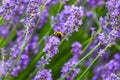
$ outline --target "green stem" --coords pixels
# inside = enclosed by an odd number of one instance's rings
[[[84,75],[95,62],[100,56],[101,55],[97,55],[97,56],[87,68],[81,75],[77,80],[81,80],[81,79]]]
[[[93,40],[93,37],[91,37],[84,42],[83,43],[82,45],[84,46],[86,44],[92,40]]]
[[[118,44],[116,44],[115,46],[120,52],[120,45]]]
[[[58,10],[57,11],[57,15],[59,13],[64,3],[64,0],[62,0],[62,2],[59,6]]]
[[[78,1],[79,1],[81,0],[76,0],[73,5],[76,5]]]
[[[5,19],[4,18],[0,16],[0,27],[5,21]]]
[[[98,55],[97,56],[87,68],[81,75],[77,80],[81,80],[81,79],[90,68],[101,55],[102,54],[106,51],[109,46],[107,46],[101,51],[103,52],[98,53]]]
[[[37,43],[39,44],[43,43],[44,38],[41,38],[39,42]],[[52,30],[51,27],[50,30],[43,36],[47,36]]]
[[[81,59],[75,66],[73,66],[71,70],[67,73],[66,74],[62,79],[62,80],[66,79],[64,78],[67,77],[73,70],[75,68],[84,60],[90,55],[92,54],[95,49],[96,51],[96,47],[97,49],[100,45],[100,43],[98,43],[94,48]]]
[[[99,22],[95,9],[92,9],[93,13],[94,13],[95,21],[98,27],[98,32],[97,30],[96,35],[100,33],[102,30],[101,26],[100,26]]]
[[[84,53],[92,42],[93,38],[91,37],[88,44],[86,45],[82,52],[83,53]]]
[[[6,46],[10,40],[12,40],[15,36],[16,31],[15,28],[13,28],[9,35],[5,40],[3,39],[0,44],[0,47]]]

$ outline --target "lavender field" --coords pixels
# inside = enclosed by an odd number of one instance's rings
[[[120,80],[120,0],[0,0],[0,80]]]

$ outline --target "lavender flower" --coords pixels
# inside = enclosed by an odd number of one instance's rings
[[[39,47],[37,43],[38,43],[38,39],[39,39],[37,35],[34,35],[26,47],[23,53],[22,54],[20,59],[16,64],[13,69],[11,73],[11,76],[17,76],[19,72],[25,69],[26,69],[27,65],[30,61],[30,59],[29,55],[33,54],[31,55],[38,53],[39,48],[37,47]],[[7,68],[6,72],[7,71],[11,68],[11,67],[20,53],[21,49],[22,49],[22,45],[21,45],[24,40],[22,35],[22,38],[21,36],[23,32],[21,31],[19,31],[17,35],[17,38],[15,42],[10,42],[12,43],[8,46],[7,47],[7,48],[11,48],[10,55],[9,56],[11,57],[6,58],[5,62],[4,62]],[[14,44],[14,45],[12,44],[16,42],[18,44]]]
[[[2,26],[0,26],[0,36],[4,38],[8,37],[10,32],[9,30],[10,26],[6,24]]]
[[[33,80],[52,80],[52,76],[51,71],[52,70],[44,69],[43,70],[38,72],[35,76]]]
[[[108,77],[107,77],[102,80],[120,80],[120,77],[118,76],[114,73],[110,73]]]
[[[37,69],[40,70],[44,68],[44,65],[49,64],[49,60],[47,58],[46,60],[44,56],[42,56],[40,60],[38,62],[36,66]]]
[[[26,13],[26,18],[21,20],[21,22],[23,22],[25,26],[30,27],[31,27],[35,26],[35,22],[40,15],[40,9],[39,11],[40,2],[37,0],[30,0],[30,1],[27,8]]]
[[[72,67],[76,65],[78,61],[78,57],[77,59],[75,55],[74,57],[73,57],[66,63],[64,65],[61,71],[62,73],[61,72],[61,77],[64,77],[66,73],[70,71]],[[75,76],[80,72],[80,69],[79,68],[75,68],[65,79],[66,80],[74,80]]]
[[[100,24],[104,30],[106,32],[104,33],[100,33],[99,37],[98,38],[101,43],[107,45],[105,44],[109,44],[109,46],[114,45],[115,45],[115,43],[116,39],[120,38],[119,35],[120,24],[118,23],[120,22],[119,17],[120,11],[119,13],[120,8],[119,10],[120,4],[119,5],[120,1],[118,0],[117,1],[113,0],[109,0],[109,2],[108,0],[106,4],[108,11],[107,16],[103,18],[100,18]],[[107,34],[109,35],[104,35]]]
[[[53,24],[52,22],[53,26],[54,32],[60,31],[65,35],[69,34],[67,35],[71,36],[72,33],[76,31],[78,31],[79,26],[82,24],[82,19],[84,15],[84,12],[83,7],[79,6],[81,7],[69,6],[65,6],[63,11],[56,16],[55,19],[53,16]]]
[[[87,3],[89,7],[94,7],[92,8],[103,5],[105,3],[101,0],[87,0]]]
[[[112,73],[116,74],[117,74],[117,73],[120,69],[120,64],[119,66],[120,62],[120,61],[115,60],[111,60],[110,62],[105,65],[105,71],[102,75],[102,78],[106,80],[109,78],[115,77],[116,76],[111,75],[111,77],[108,75],[110,74],[114,74]],[[117,75],[116,78],[117,80]],[[113,79],[114,79],[115,78],[113,78]]]
[[[93,80],[97,80],[99,79],[97,78],[101,79],[101,77],[99,78],[99,77],[101,74],[104,68],[104,65],[100,65],[100,66],[94,69],[94,73],[95,73],[92,79]]]
[[[99,40],[101,44],[106,44],[107,43],[106,38],[104,33],[100,33],[98,37]]]
[[[17,11],[18,6],[18,2],[15,0],[10,1],[12,0],[6,0],[6,3],[2,6],[0,6],[0,15],[2,15],[6,20],[10,20],[15,14],[16,9]]]
[[[17,57],[19,54],[23,46],[20,44],[24,44],[24,37],[20,35],[24,34],[23,33],[23,31],[18,31],[17,35],[18,37],[15,42],[18,43],[12,46],[14,47],[11,47],[11,53],[10,53],[13,58],[17,58]],[[35,54],[37,54],[39,49],[38,47],[39,47],[38,43],[38,39],[39,39],[38,35],[33,35],[32,39],[30,40],[26,47],[24,51],[24,54],[30,54],[30,51]],[[11,42],[10,46],[12,44]]]
[[[14,67],[11,73],[12,76],[17,76],[20,71],[26,69],[27,65],[30,60],[31,59],[27,56],[29,55],[23,54],[22,54],[20,59]],[[15,58],[11,58],[13,59],[9,59],[5,61],[5,64],[7,68],[6,72],[7,71],[11,68],[11,67],[13,64],[15,60]]]
[[[72,52],[74,56],[78,56],[78,58],[80,54],[81,56],[82,50],[81,49],[82,45],[78,42],[77,41],[72,44],[72,48],[71,52]]]
[[[118,75],[117,75],[120,70],[120,60],[118,58],[120,55],[118,53],[114,55],[114,59],[110,60],[109,62],[104,65],[102,65],[96,68],[95,71],[95,77],[94,75],[93,80],[98,80],[100,78],[104,80],[119,80],[120,78]]]
[[[46,39],[46,44],[43,50],[43,51],[47,53],[46,56],[47,58],[51,58],[57,53],[58,53],[59,50],[58,47],[60,41],[59,38],[58,38],[54,36],[50,36],[46,37],[45,41]]]
[[[101,43],[102,44],[106,44],[104,45],[109,44],[109,46],[114,45],[115,45],[115,42],[118,37],[119,39],[119,33],[118,29],[112,29],[114,30],[109,30],[111,31],[107,34],[109,35],[105,35],[105,33],[100,33],[98,37],[98,38]]]
[[[24,54],[21,56],[21,60],[20,58],[19,63],[22,69],[25,69],[30,60],[30,59],[27,54]]]

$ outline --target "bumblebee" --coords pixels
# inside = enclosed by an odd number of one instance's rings
[[[54,32],[53,35],[54,36],[58,37],[60,40],[63,38],[63,33],[59,31],[58,32]]]

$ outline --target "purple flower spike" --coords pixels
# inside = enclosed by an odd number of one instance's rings
[[[46,37],[45,41],[46,39],[46,44],[43,50],[43,51],[47,53],[46,56],[47,58],[51,58],[57,53],[58,53],[59,50],[58,47],[60,41],[59,38],[58,38],[54,36],[50,36]]]
[[[52,76],[51,71],[52,70],[44,69],[43,70],[38,72],[35,76],[33,80],[52,80]]]
[[[66,63],[64,65],[61,71],[62,72],[61,77],[64,77],[66,73],[70,71],[72,67],[76,65],[78,61],[78,58],[74,57],[72,58]],[[75,68],[66,78],[65,80],[74,80],[75,76],[80,72],[80,69],[79,68]]]
[[[81,51],[82,45],[78,42],[77,41],[72,44],[72,48],[71,52],[72,52],[74,56],[78,56],[82,54],[82,49]]]

